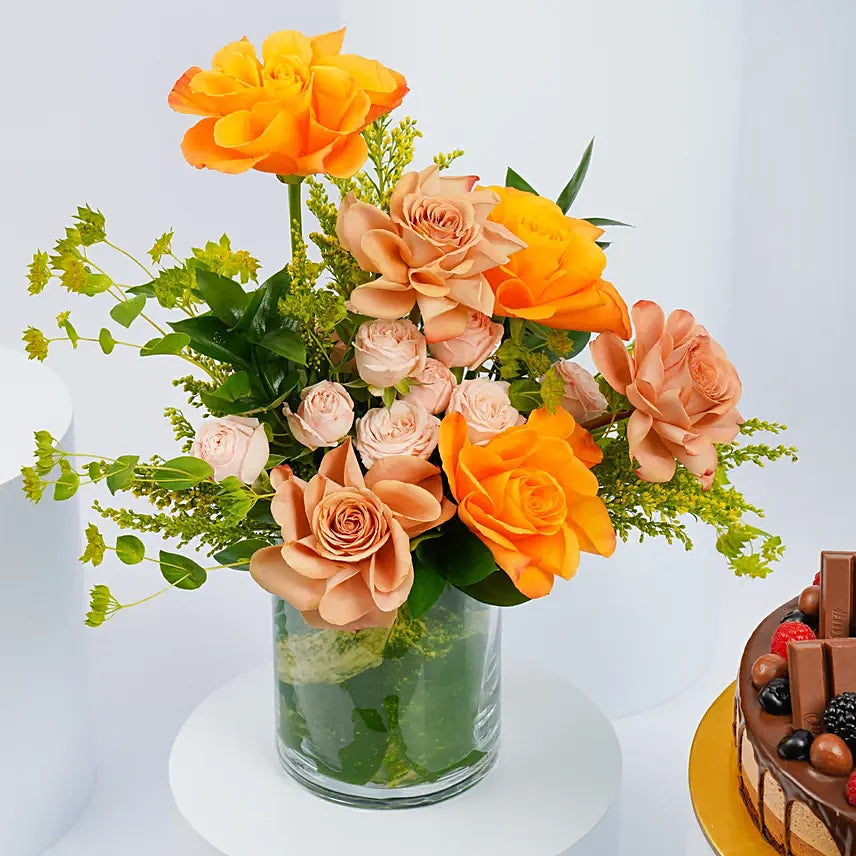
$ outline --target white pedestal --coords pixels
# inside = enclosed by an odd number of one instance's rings
[[[3,383],[5,416],[0,432],[0,669],[3,703],[0,707],[0,850],[3,856],[36,856],[67,830],[87,802],[94,782],[93,754],[88,731],[88,685],[84,659],[84,598],[81,569],[77,561],[81,545],[79,509],[75,499],[56,504],[48,495],[37,508],[22,493],[20,467],[32,461],[33,431],[46,428],[68,449],[71,445],[72,410],[67,388],[53,372],[11,351],[0,349],[0,377]]]
[[[603,713],[575,687],[539,669],[512,665],[504,674],[502,750],[498,766],[470,791],[437,805],[409,810],[377,811],[354,809],[329,803],[301,789],[279,766],[273,739],[273,681],[269,665],[242,675],[208,697],[188,719],[175,742],[170,761],[170,784],[179,810],[200,836],[228,856],[284,856],[307,853],[317,856],[383,856],[406,853],[410,856],[555,856],[601,856],[617,852],[617,799],[621,775],[621,755],[616,735]]]

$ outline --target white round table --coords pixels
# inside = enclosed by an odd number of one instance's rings
[[[601,856],[618,851],[617,801],[621,776],[621,752],[616,736],[607,718],[585,695],[565,681],[532,666],[506,665],[503,698],[503,742],[499,764],[484,780],[460,796],[429,807],[388,811],[371,811],[332,804],[303,790],[280,768],[273,742],[273,668],[264,666],[244,674],[212,693],[189,717],[175,741],[170,760],[170,785],[179,810],[199,835],[227,856],[343,856],[381,856],[403,854],[410,856]]]

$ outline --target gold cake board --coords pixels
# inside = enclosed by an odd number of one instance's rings
[[[773,856],[778,853],[763,837],[751,819],[738,789],[737,751],[734,743],[733,722],[735,683],[732,683],[713,703],[700,722],[691,747],[689,763],[689,785],[694,811],[700,826],[714,852],[720,856]]]

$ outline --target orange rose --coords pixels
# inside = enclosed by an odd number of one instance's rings
[[[491,187],[501,198],[501,203],[490,212],[489,219],[502,225],[527,244],[526,248],[514,253],[507,263],[486,272],[486,276],[496,296],[494,314],[527,319],[555,328],[595,332],[612,331],[626,339],[632,335],[627,306],[612,284],[600,278],[606,266],[606,255],[595,242],[604,232],[586,221],[565,216],[557,205],[548,199],[512,188]]]
[[[448,413],[441,426],[439,444],[444,469],[462,521],[491,551],[498,565],[505,570],[519,591],[532,599],[550,593],[555,575],[570,579],[578,567],[580,550],[609,557],[615,549],[616,537],[606,508],[597,495],[598,481],[588,468],[600,458],[592,453],[593,440],[562,408],[553,415],[542,409],[533,411],[526,424],[506,430],[481,446],[470,444],[465,418],[459,413]]]
[[[263,42],[261,63],[247,38],[227,45],[214,56],[211,71],[192,67],[177,81],[170,94],[169,105],[176,111],[205,117],[186,133],[181,148],[189,164],[235,174],[253,169],[285,175],[328,174],[344,178],[357,172],[365,161],[368,151],[360,132],[375,119],[399,105],[408,89],[403,76],[373,60],[340,53],[345,29],[310,38],[294,30],[274,33]]]

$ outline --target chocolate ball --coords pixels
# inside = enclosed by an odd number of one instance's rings
[[[759,657],[754,663],[751,670],[751,678],[753,686],[758,690],[775,678],[782,678],[787,676],[788,672],[787,662],[785,658],[777,654],[768,653]]]
[[[804,589],[800,596],[798,604],[800,610],[810,618],[816,617],[819,613],[820,601],[820,587],[812,585]]]
[[[830,733],[824,733],[817,736],[812,742],[809,753],[812,766],[820,772],[834,776],[848,776],[853,768],[853,756],[846,743],[839,737]]]

